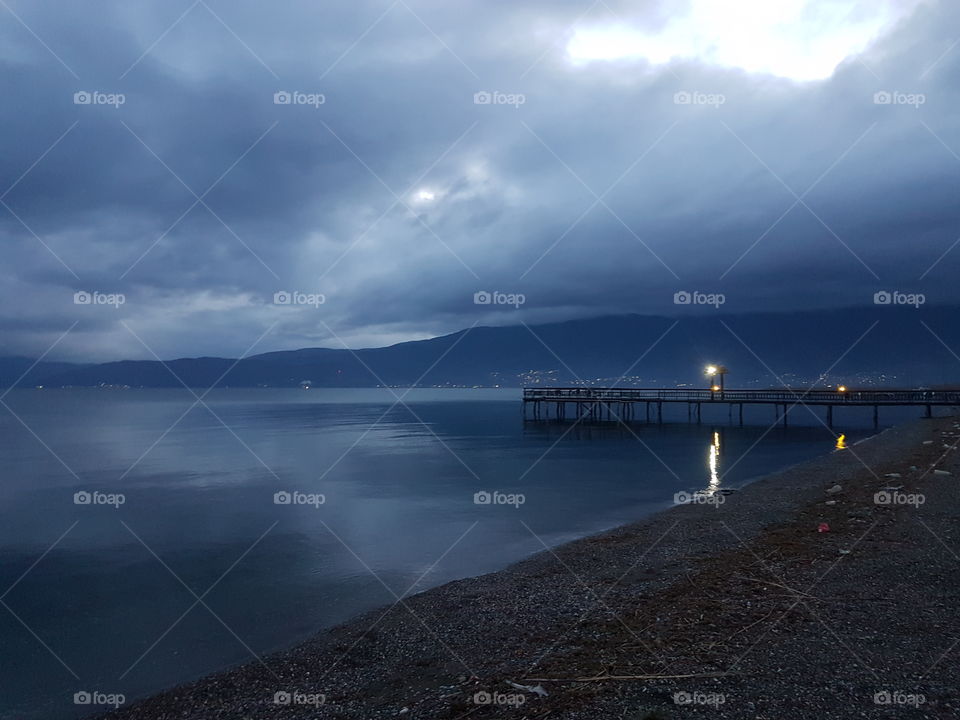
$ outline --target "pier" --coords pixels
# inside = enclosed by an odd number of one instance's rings
[[[688,421],[700,422],[703,405],[727,405],[731,420],[736,409],[742,426],[744,405],[772,405],[776,419],[787,425],[787,410],[794,406],[815,406],[825,408],[827,426],[833,427],[833,412],[835,407],[872,407],[874,427],[879,426],[879,408],[884,406],[923,407],[925,417],[931,417],[934,406],[960,406],[960,390],[855,390],[842,387],[828,390],[773,389],[765,390],[726,390],[714,385],[714,389],[668,389],[573,387],[528,387],[523,389],[523,416],[525,422],[551,421],[624,422],[642,421],[662,423],[664,403],[686,403]]]

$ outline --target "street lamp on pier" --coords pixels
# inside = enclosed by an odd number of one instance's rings
[[[705,375],[711,378],[711,390],[715,392],[719,391],[722,397],[725,388],[724,377],[728,370],[725,366],[709,364],[705,368]],[[717,384],[717,378],[719,375],[719,384]]]

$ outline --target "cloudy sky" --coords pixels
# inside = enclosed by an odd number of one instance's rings
[[[224,355],[311,346],[362,347],[433,336],[472,325],[546,321],[623,312],[670,314],[717,311],[713,306],[675,305],[680,292],[723,293],[725,312],[869,306],[876,291],[924,292],[928,304],[959,303],[960,233],[960,4],[946,0],[632,0],[351,0],[343,2],[220,0],[144,1],[0,0],[0,148],[1,354],[39,355],[76,360]],[[476,292],[522,293],[518,304],[475,304]]]

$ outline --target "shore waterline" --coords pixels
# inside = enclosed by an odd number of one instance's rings
[[[730,426],[726,417],[705,418],[702,425],[635,426],[629,431],[612,427],[523,426],[516,391],[412,390],[397,407],[389,391],[214,391],[200,407],[186,391],[13,391],[7,402],[43,443],[11,416],[3,420],[5,474],[14,480],[3,486],[3,588],[16,584],[4,601],[50,647],[47,651],[10,612],[3,619],[5,677],[12,677],[13,697],[1,712],[19,717],[68,717],[88,711],[68,701],[84,687],[141,696],[283,647],[406,593],[495,570],[550,546],[641,518],[673,503],[674,495],[721,484],[727,488],[832,450],[835,437],[817,424],[768,430],[768,425]],[[863,421],[847,432],[849,443],[870,433]]]

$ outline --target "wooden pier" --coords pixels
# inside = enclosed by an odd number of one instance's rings
[[[703,405],[726,404],[731,418],[736,407],[739,417],[739,425],[743,425],[743,405],[774,405],[775,418],[786,426],[788,408],[795,406],[821,406],[826,408],[826,424],[833,427],[833,411],[835,407],[872,407],[874,427],[879,426],[879,408],[883,406],[923,407],[926,417],[932,417],[932,408],[936,406],[960,406],[960,390],[856,390],[852,389],[818,390],[771,389],[765,390],[655,389],[634,388],[530,387],[523,389],[523,421],[632,422],[642,418],[646,422],[663,422],[663,403],[686,403],[688,420],[700,422]]]

